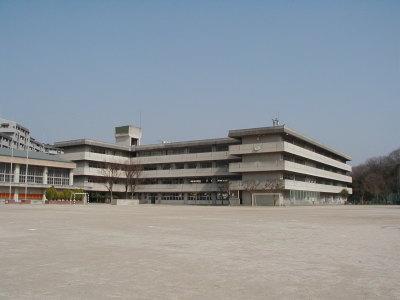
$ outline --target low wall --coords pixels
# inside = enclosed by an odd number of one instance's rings
[[[139,205],[139,199],[113,199],[111,202],[112,205]]]
[[[19,200],[9,199],[0,199],[0,204],[43,204],[45,203],[44,200],[28,199],[27,200],[23,199]]]

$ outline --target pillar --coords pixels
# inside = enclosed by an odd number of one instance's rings
[[[160,204],[162,199],[162,193],[157,193],[157,195],[155,203],[156,203]]]
[[[43,174],[43,184],[46,185],[48,184],[48,167],[44,167]]]
[[[211,195],[212,204],[215,205],[217,204],[217,196],[215,192],[212,192]]]
[[[69,185],[72,186],[73,184],[73,171],[71,168],[69,175]]]
[[[15,188],[14,193],[14,197],[13,198],[15,202],[18,202],[19,200],[19,192],[17,188]]]
[[[14,181],[15,183],[19,183],[20,181],[20,166],[19,164],[15,164],[14,171]]]

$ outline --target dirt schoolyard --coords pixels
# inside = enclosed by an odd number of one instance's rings
[[[0,205],[0,299],[82,298],[89,299],[113,298],[148,299],[263,299],[269,298],[296,299],[322,298],[327,299],[369,299],[373,298],[400,299],[400,207],[365,207],[357,206],[272,208],[230,207],[162,206],[157,205],[123,206],[95,205]]]

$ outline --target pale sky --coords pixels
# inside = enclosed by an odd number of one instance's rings
[[[0,116],[17,121],[28,127],[37,139],[48,142],[85,137],[113,141],[113,126],[125,124],[138,124],[141,111],[144,143],[158,143],[160,139],[174,141],[226,136],[229,129],[272,125],[271,118],[278,115],[282,122],[299,131],[352,156],[354,165],[371,156],[386,154],[400,146],[400,1],[125,1],[0,1]]]

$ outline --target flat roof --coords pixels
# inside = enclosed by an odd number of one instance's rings
[[[88,145],[107,148],[115,149],[125,151],[130,151],[130,147],[123,146],[112,143],[83,138],[84,139],[79,139],[63,141],[55,142],[54,145],[57,148],[73,147],[74,146]]]
[[[46,153],[33,151],[28,151],[28,158],[30,159],[34,159],[47,161],[51,161],[62,162],[71,163],[71,161],[63,159],[57,155],[51,155]],[[27,154],[26,151],[8,148],[0,148],[0,156],[10,156],[21,158],[26,158]]]
[[[296,131],[284,125],[279,126],[274,126],[266,127],[252,128],[242,129],[230,130],[228,136],[234,138],[239,138],[245,136],[269,134],[285,133],[307,142],[339,156],[348,160],[351,160],[351,157],[330,147],[323,144]]]
[[[196,140],[184,141],[142,145],[129,147],[118,145],[114,143],[100,141],[89,139],[79,139],[55,142],[54,146],[58,148],[63,148],[84,145],[89,145],[125,151],[136,151],[151,150],[175,148],[183,147],[212,145],[225,144],[237,144],[240,142],[236,139],[244,136],[285,133],[300,139],[332,153],[348,160],[351,160],[351,157],[302,134],[284,125],[280,126],[276,126],[253,128],[230,130],[227,138],[217,138]]]
[[[151,150],[164,149],[185,147],[194,146],[221,145],[219,144],[235,144],[239,142],[235,139],[231,138],[214,138],[212,139],[207,139],[186,141],[174,142],[163,143],[157,144],[151,144],[143,145],[128,147],[106,142],[88,139],[79,139],[66,141],[62,141],[54,143],[54,146],[58,148],[70,147],[84,145],[89,145],[120,150],[125,151],[136,151]]]
[[[162,149],[177,148],[195,146],[207,146],[211,145],[232,144],[236,144],[239,142],[235,139],[231,138],[213,138],[211,139],[206,139],[186,141],[175,142],[171,142],[156,144],[141,145],[132,147],[134,150],[139,151],[145,150]]]

